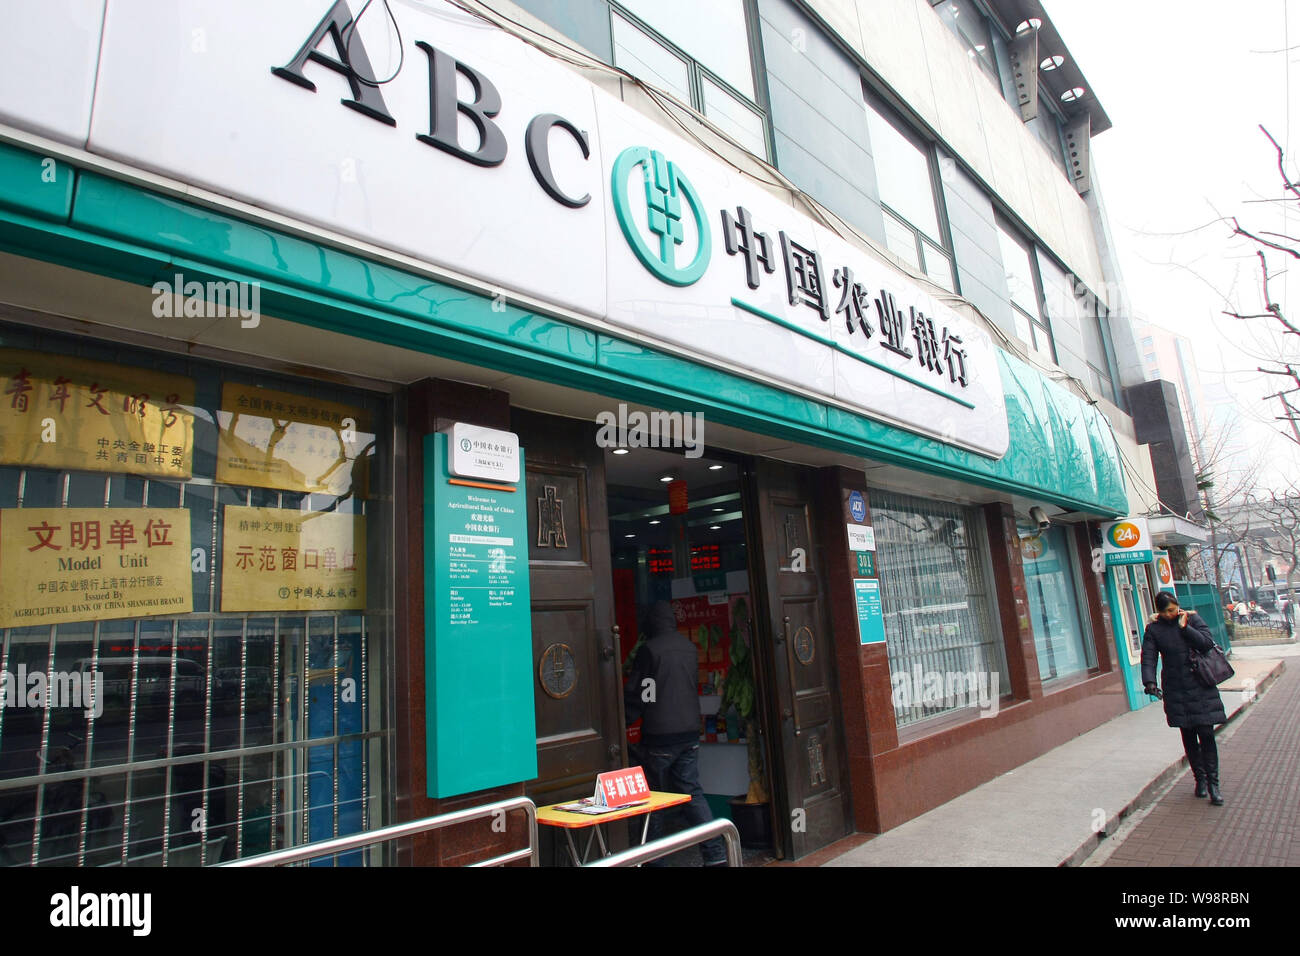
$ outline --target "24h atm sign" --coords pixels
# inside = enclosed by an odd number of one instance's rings
[[[153,4],[145,19],[120,4],[107,4],[87,149],[410,257],[494,295],[519,296],[554,307],[566,319],[612,336],[611,356],[631,340],[806,397],[996,459],[1006,452],[1008,435],[999,358],[985,329],[947,304],[945,294],[843,239],[745,175],[518,39],[447,3],[370,4],[359,22],[360,0],[178,0]],[[508,317],[487,315],[503,335],[510,332]],[[203,44],[185,44],[200,24]],[[194,103],[205,104],[197,124]]]
[[[1146,518],[1126,518],[1102,526],[1103,544],[1103,554],[1107,566],[1151,563],[1154,560],[1150,534]]]

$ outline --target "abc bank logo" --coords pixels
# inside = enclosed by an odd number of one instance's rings
[[[1120,549],[1127,549],[1135,547],[1139,543],[1141,535],[1140,529],[1131,522],[1121,522],[1112,526],[1109,532],[1109,538],[1112,545]]]
[[[698,192],[678,167],[658,151],[644,146],[631,146],[622,151],[613,164],[611,192],[615,213],[624,236],[636,257],[657,278],[670,285],[687,286],[701,278],[707,268],[711,252],[711,238],[703,205]],[[686,212],[692,221],[691,232],[695,237],[695,253],[689,262],[680,262],[678,257],[687,239]],[[634,182],[644,188],[645,212],[632,199]]]

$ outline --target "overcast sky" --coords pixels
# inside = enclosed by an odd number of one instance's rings
[[[1204,385],[1222,382],[1238,401],[1241,444],[1263,459],[1267,484],[1278,484],[1300,477],[1300,447],[1277,436],[1269,417],[1280,413],[1279,402],[1265,403],[1262,396],[1279,390],[1279,381],[1254,372],[1261,362],[1286,352],[1300,360],[1300,342],[1283,343],[1264,319],[1245,324],[1221,314],[1223,310],[1258,312],[1261,301],[1259,270],[1253,246],[1231,236],[1230,217],[1237,216],[1243,226],[1300,235],[1300,204],[1288,209],[1257,201],[1282,194],[1275,152],[1258,127],[1262,124],[1300,160],[1300,0],[1044,0],[1048,13],[1111,119],[1114,128],[1093,138],[1093,158],[1125,279],[1138,316],[1191,338]],[[1300,261],[1271,286],[1272,295],[1300,319],[1300,300],[1285,293],[1299,289]],[[1278,253],[1270,259],[1273,270],[1283,270],[1285,257]],[[1287,163],[1293,180],[1300,162]]]

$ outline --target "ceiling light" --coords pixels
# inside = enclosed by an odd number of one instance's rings
[[[714,524],[716,525],[713,525],[709,526],[709,530],[714,531],[720,530],[722,526]]]
[[[666,483],[676,480],[674,476],[670,475],[665,475],[659,479],[661,482]]]
[[[624,455],[629,454],[630,449],[622,448],[616,448],[613,450],[613,454],[618,455]]]
[[[724,511],[725,509],[721,507],[715,507],[711,510],[715,513],[720,513]]]
[[[651,526],[658,525],[661,523],[659,519],[654,519],[648,522]]]
[[[708,466],[708,470],[713,471],[721,470],[724,466],[720,464],[713,464]]]
[[[1016,26],[1015,34],[1019,36],[1031,31],[1036,31],[1041,28],[1042,22],[1040,18],[1028,18]]]
[[[1076,101],[1082,98],[1087,93],[1084,87],[1076,87],[1067,90],[1060,95],[1060,100],[1067,103]]]
[[[1040,62],[1040,70],[1047,72],[1060,68],[1064,62],[1064,57],[1058,54],[1047,57]]]
[[[627,539],[631,539],[635,537],[635,533],[628,533],[623,536]]]

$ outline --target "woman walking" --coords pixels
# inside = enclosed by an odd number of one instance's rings
[[[1165,713],[1168,725],[1180,729],[1186,754],[1195,778],[1195,797],[1209,796],[1212,805],[1222,806],[1224,802],[1219,787],[1217,748],[1213,725],[1225,723],[1227,718],[1217,687],[1209,687],[1199,681],[1191,670],[1188,650],[1206,651],[1215,646],[1209,627],[1195,611],[1182,611],[1174,594],[1162,590],[1155,597],[1157,612],[1146,627],[1142,644],[1141,669],[1145,693],[1160,698],[1155,680],[1158,655],[1162,660],[1161,677]]]

